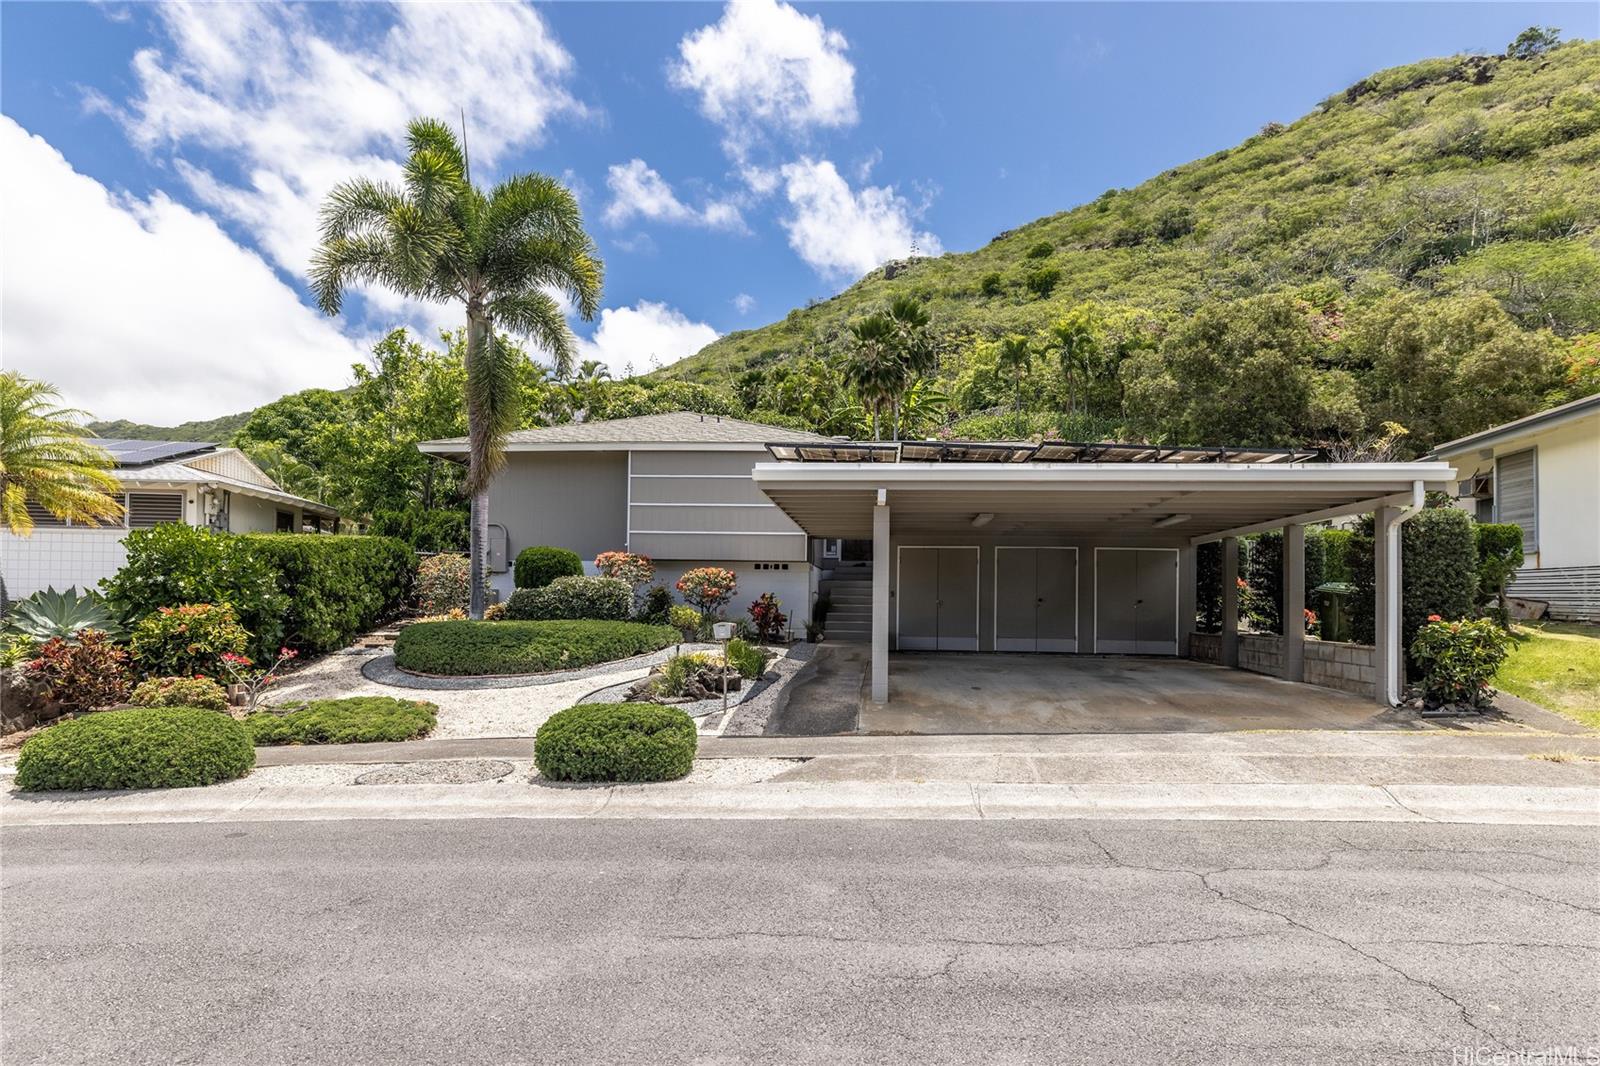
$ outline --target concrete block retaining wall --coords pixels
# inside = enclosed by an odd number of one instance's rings
[[[1304,661],[1304,682],[1361,695],[1371,695],[1375,684],[1374,649],[1372,645],[1323,641],[1308,637],[1305,642]],[[1273,676],[1282,676],[1283,666],[1282,641],[1280,635],[1239,633],[1240,668]],[[1221,634],[1191,633],[1188,657],[1196,661],[1214,664],[1221,664]]]

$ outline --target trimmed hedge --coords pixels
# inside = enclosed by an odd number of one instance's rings
[[[1251,537],[1247,556],[1242,555],[1240,571],[1248,586],[1242,598],[1242,611],[1262,631],[1282,634],[1283,590],[1283,536],[1280,530],[1271,530]],[[1305,531],[1304,608],[1316,611],[1321,609],[1319,599],[1314,590],[1324,582],[1324,556],[1323,533],[1315,528]],[[1218,611],[1220,629],[1220,602]]]
[[[1407,651],[1413,675],[1417,672],[1415,661],[1409,658],[1409,649],[1429,615],[1436,614],[1448,621],[1473,617],[1476,596],[1478,556],[1470,515],[1452,506],[1423,509],[1401,526],[1402,594],[1400,643]],[[1375,636],[1374,522],[1371,516],[1364,516],[1355,527],[1349,546],[1348,563],[1356,591],[1349,599],[1351,628],[1355,642],[1371,643]]]
[[[619,703],[615,704],[583,704],[556,713],[539,728],[535,741],[535,763],[541,775],[552,781],[595,782],[652,782],[678,779],[690,773],[698,742],[694,721],[680,709],[645,703]]]
[[[241,777],[255,764],[250,735],[240,723],[217,711],[194,708],[137,708],[98,713],[56,724],[25,742],[18,757],[16,786],[24,791],[174,788],[202,786]]]
[[[380,696],[305,701],[284,714],[261,710],[246,717],[243,724],[257,746],[296,744],[333,744],[406,741],[423,737],[435,727],[437,706],[431,703]]]
[[[252,638],[248,653],[257,660],[268,660],[285,644],[313,653],[338,649],[400,608],[414,581],[416,557],[402,541],[384,537],[304,534],[229,534],[168,522],[155,527],[130,531],[124,540],[129,560],[117,574],[101,583],[107,597],[125,615],[136,621],[164,607],[203,603],[231,605]]]
[[[674,628],[629,622],[583,620],[579,621],[444,621],[413,624],[402,630],[395,644],[395,661],[399,668],[420,673],[459,676],[536,673],[587,666],[654,651],[679,641],[681,635]]]
[[[584,576],[583,562],[576,552],[562,548],[547,546],[534,546],[522,550],[515,560],[513,574],[516,588],[542,588],[557,578],[565,576]]]
[[[633,612],[632,588],[618,578],[578,576],[558,577],[542,588],[518,588],[508,600],[505,617],[515,620],[628,620]]]

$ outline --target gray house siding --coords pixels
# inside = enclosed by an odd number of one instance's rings
[[[762,448],[743,450],[693,451],[633,451],[631,461],[627,543],[630,550],[661,559],[693,559],[802,563],[807,558],[807,535],[757,488],[750,476],[753,465],[767,456]]]
[[[622,548],[626,537],[627,487],[627,452],[575,452],[509,453],[505,468],[495,477],[490,492],[489,521],[506,529],[508,562],[525,548],[537,545],[568,547],[589,563],[600,552]],[[505,599],[513,589],[512,574],[493,574],[493,584]]]

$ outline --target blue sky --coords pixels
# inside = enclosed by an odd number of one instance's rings
[[[302,278],[321,195],[344,176],[393,174],[409,114],[466,115],[478,180],[532,168],[564,177],[578,192],[608,268],[602,318],[575,324],[584,355],[641,371],[689,353],[722,332],[764,324],[908,251],[970,251],[1002,231],[1238,142],[1269,120],[1289,121],[1371,71],[1433,55],[1502,48],[1522,27],[1540,22],[1580,37],[1600,36],[1600,7],[1592,3],[788,4],[747,0],[736,5],[672,4],[207,6],[9,3],[0,8],[0,149],[4,149],[4,340],[6,365],[58,382],[68,399],[100,415],[167,423],[228,413],[310,385],[340,387],[375,336],[399,323],[427,330],[455,323],[455,313],[369,292],[333,321],[308,305]]]

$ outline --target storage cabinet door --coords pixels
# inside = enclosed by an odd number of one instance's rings
[[[1138,556],[1137,650],[1140,654],[1171,655],[1177,654],[1177,553],[1166,550],[1142,550],[1134,554]]]
[[[939,618],[939,548],[905,547],[898,550],[898,575],[896,595],[897,627],[897,648],[904,650],[934,650],[938,648]]]
[[[938,553],[938,633],[937,646],[938,650],[978,651],[978,565],[979,553],[976,548],[939,548]]]
[[[1039,548],[1034,550],[1036,555],[1035,609],[1036,613],[1035,650],[1039,652],[1075,652],[1077,648],[1077,550],[1069,548]]]
[[[995,651],[1030,652],[1036,651],[1037,581],[1038,552],[1032,548],[997,547],[995,560],[996,580],[994,592],[995,626]]]
[[[1097,549],[1094,554],[1096,570],[1095,579],[1095,651],[1101,653],[1134,653],[1138,652],[1137,602],[1138,598],[1138,552],[1118,549]]]

